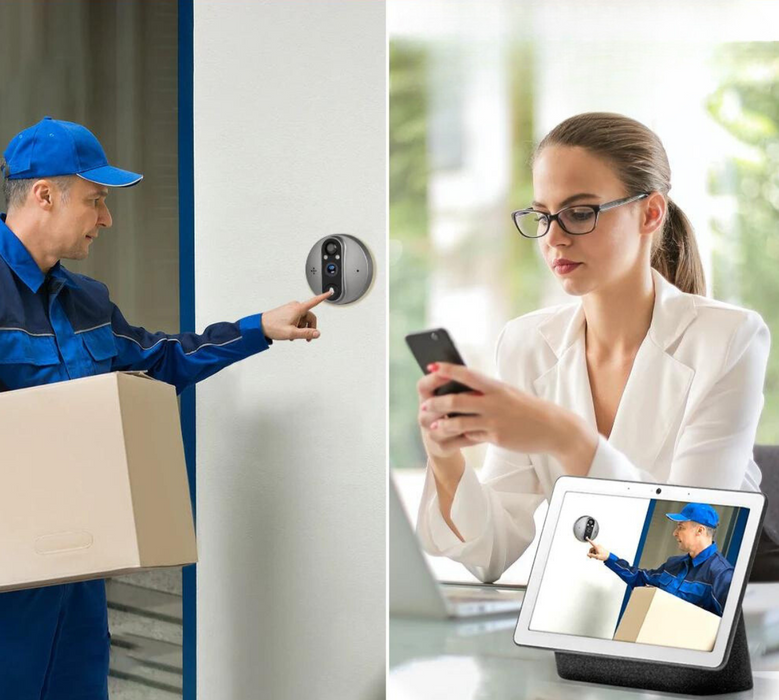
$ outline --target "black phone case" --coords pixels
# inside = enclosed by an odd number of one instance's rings
[[[466,366],[464,362],[446,330],[440,328],[413,334],[406,335],[406,341],[411,351],[423,372],[429,374],[427,367],[431,363],[444,362]],[[471,391],[471,388],[453,380],[435,390],[434,394],[438,396],[454,393],[461,393]],[[435,333],[436,339],[432,338]]]

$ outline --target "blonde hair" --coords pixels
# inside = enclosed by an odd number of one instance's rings
[[[667,212],[663,226],[652,242],[651,266],[683,292],[705,295],[706,287],[705,276],[692,225],[686,215],[668,196],[671,185],[671,170],[665,150],[658,136],[650,129],[637,121],[616,113],[590,112],[568,118],[549,132],[538,145],[533,156],[533,162],[546,146],[556,145],[583,148],[609,162],[629,195],[656,191],[663,194],[667,202]]]

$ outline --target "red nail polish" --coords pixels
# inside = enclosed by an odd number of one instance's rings
[[[428,370],[432,372],[438,371],[439,367],[438,363],[432,363],[428,365]]]

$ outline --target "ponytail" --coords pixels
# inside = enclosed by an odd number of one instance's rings
[[[667,197],[667,215],[663,230],[652,252],[651,265],[669,281],[682,291],[686,293],[705,295],[706,291],[705,277],[692,226],[686,215],[671,199]]]

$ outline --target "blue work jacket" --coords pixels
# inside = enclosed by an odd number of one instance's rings
[[[45,276],[20,240],[5,223],[5,215],[0,213],[0,390],[13,390],[104,373],[127,370],[146,371],[149,376],[173,385],[179,395],[187,386],[207,378],[230,364],[267,349],[270,342],[262,331],[261,314],[250,315],[235,322],[218,322],[207,327],[202,334],[151,332],[128,323],[110,298],[107,285],[86,276],[70,272],[57,262]]]
[[[626,561],[611,553],[603,563],[631,587],[642,586],[654,586],[701,607],[721,617],[733,576],[733,567],[727,559],[718,552],[715,542],[692,558],[687,554],[671,557],[657,569],[648,570],[630,566]]]

